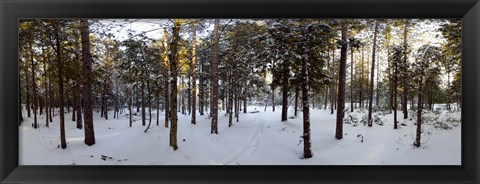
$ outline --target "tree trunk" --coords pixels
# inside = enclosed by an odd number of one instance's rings
[[[196,26],[193,26],[192,31],[192,61],[191,65],[192,75],[192,81],[191,92],[192,96],[191,113],[191,122],[192,124],[196,124],[196,95],[196,74],[197,76],[196,67]]]
[[[19,72],[19,76],[18,74],[19,80],[18,79],[19,84],[18,82],[19,96],[18,107],[19,121],[18,126],[21,126],[21,124],[24,120],[23,118],[22,101],[22,94],[21,77],[20,70]],[[48,114],[46,114],[46,121],[48,125]],[[21,63],[21,60],[20,61]]]
[[[354,60],[353,56],[354,54],[354,50],[353,46],[349,47],[351,48],[351,59],[350,76],[350,103],[351,101],[350,106],[351,112],[353,112],[354,106],[353,88],[353,70]]]
[[[243,113],[247,113],[247,97],[245,97],[244,102],[244,104]]]
[[[151,94],[149,82],[149,79],[147,79],[147,86],[148,98],[149,114],[149,123],[145,131],[144,132],[146,133],[150,127],[151,125],[151,118],[152,120],[151,111]],[[149,76],[148,72],[147,71],[147,76]]]
[[[397,90],[397,83],[398,79],[397,75],[398,73],[398,69],[397,62],[394,62],[393,65],[393,90],[393,102],[394,120],[394,129],[397,129],[398,125],[397,124]]]
[[[361,60],[361,78],[359,82],[360,83],[359,86],[360,84],[359,91],[359,95],[360,107],[363,108],[364,108],[363,99],[363,93],[362,95],[363,90],[363,86],[364,72],[364,48],[362,45]]]
[[[282,122],[287,121],[288,105],[288,90],[289,92],[288,78],[290,72],[285,64],[284,63],[283,69],[282,80],[282,111],[281,120]]]
[[[152,104],[151,97],[151,92],[149,79],[147,79],[147,86],[148,98],[149,114],[149,126],[150,126],[152,118],[151,113]]]
[[[231,77],[232,73],[230,70],[229,74],[230,73],[228,85],[229,89],[228,90],[228,94],[229,92],[227,99],[228,99],[228,103],[227,112],[229,117],[228,126],[229,127],[233,126],[232,125],[232,121],[233,107],[233,87],[232,82],[233,84]]]
[[[29,87],[30,84],[29,81],[29,76],[28,67],[27,63],[25,63],[25,73],[26,85],[25,83],[26,89],[26,106],[25,104],[27,111],[27,117],[29,118],[31,117],[30,102],[30,95],[31,97]],[[24,61],[26,62],[28,61]]]
[[[170,138],[170,143],[169,145],[174,149],[172,150],[176,150],[178,149],[177,142],[177,122],[178,122],[176,109],[177,101],[177,80],[178,74],[177,67],[178,63],[177,52],[177,46],[179,38],[180,24],[179,20],[175,20],[174,26],[172,28],[173,38],[171,43],[170,44],[169,58],[170,64],[171,78],[170,82],[171,86],[171,105],[172,105],[170,113],[171,113],[171,117]]]
[[[75,117],[76,119],[76,112],[77,108],[76,110],[77,104],[78,102],[77,101],[78,97],[77,99],[77,94],[75,88],[76,85],[75,84],[72,86],[73,100],[73,105],[72,110],[73,108],[72,115],[72,121],[75,122],[76,122]]]
[[[134,92],[136,99],[136,111],[137,113],[140,112],[140,103],[139,99],[138,94],[138,88],[136,87],[133,89],[137,91],[135,94]]]
[[[408,118],[407,103],[407,78],[406,74],[407,66],[406,68],[407,63],[407,59],[408,55],[407,56],[408,51],[407,46],[408,46],[407,41],[408,30],[409,22],[407,19],[406,22],[404,26],[404,58],[403,63],[404,69],[402,78],[403,84],[403,100],[402,102],[403,118],[406,119]]]
[[[44,53],[44,60],[43,64],[44,74],[44,87],[45,85],[44,91],[45,99],[44,97],[45,105],[45,119],[46,127],[49,127],[49,116],[48,93],[48,86],[47,69],[47,57]],[[21,101],[21,96],[20,97],[20,103]],[[22,119],[20,120],[23,120],[23,116]],[[21,95],[21,93],[19,94]],[[20,83],[20,80],[19,81]]]
[[[272,88],[272,112],[275,112],[275,88]]]
[[[414,146],[419,147],[420,147],[421,133],[422,116],[421,118],[423,108],[422,101],[422,95],[423,91],[422,87],[423,87],[422,75],[420,75],[419,78],[418,87],[419,85],[418,92],[418,99],[417,108],[417,122],[416,137],[415,141]]]
[[[169,66],[169,59],[167,55],[166,57],[164,59],[163,67],[164,67],[163,73],[164,81],[164,103],[165,119],[164,124],[165,128],[169,128],[169,124],[170,108],[171,110],[170,106],[169,87],[169,78],[170,78],[168,70]],[[164,36],[163,40],[164,48],[167,48],[167,33],[165,29],[164,30]],[[165,51],[165,55],[169,52]]]
[[[330,94],[331,111],[330,114],[334,114],[335,92],[335,83],[337,78],[336,77],[332,86],[331,84],[330,91],[331,89]],[[335,47],[333,47],[332,50],[332,60],[331,65],[332,63],[332,68],[334,68],[335,64]],[[332,76],[334,76],[333,73],[334,69],[330,70],[332,72]],[[333,41],[333,44],[335,44],[335,38]]]
[[[35,66],[33,54],[33,48],[32,43],[29,43],[30,51],[30,57],[32,68],[31,75],[32,81],[33,95],[33,103],[32,101],[33,107],[34,121],[33,126],[35,129],[38,128],[37,115],[37,98],[35,74]],[[59,49],[58,47],[57,49]]]
[[[76,128],[81,129],[83,128],[82,123],[82,101],[80,87],[80,81],[81,80],[77,79],[76,89],[75,89],[77,92],[77,97],[78,97],[76,106],[77,112],[77,117],[76,121],[77,123]],[[77,71],[77,77],[80,77],[80,74],[78,74],[78,69]]]
[[[377,55],[377,64],[376,69],[377,67],[376,78],[376,103],[375,103],[378,108],[379,105],[379,69],[380,71],[379,65],[380,61],[379,59],[379,55]]]
[[[370,95],[369,99],[368,116],[368,126],[371,127],[373,122],[372,119],[372,111],[374,87],[374,79],[375,63],[376,45],[376,41],[378,29],[378,20],[376,20],[375,23],[375,28],[373,40],[372,59],[371,71],[370,80]]]
[[[181,78],[181,87],[180,85],[181,93],[180,97],[181,99],[181,113],[185,115],[186,114],[185,101],[185,90],[186,92],[184,82],[184,76],[179,77]]]
[[[132,127],[133,121],[133,96],[132,94],[129,98],[129,105],[128,103],[129,107],[129,126]]]
[[[343,43],[342,43],[340,55],[339,77],[338,78],[338,93],[337,106],[338,106],[337,110],[336,127],[336,131],[335,135],[336,139],[342,139],[343,137],[343,119],[344,115],[345,97],[345,89],[346,69],[346,65],[347,45],[346,45],[348,38],[348,27],[347,23],[343,22],[341,30],[341,38]]]
[[[142,126],[145,126],[146,124],[146,117],[145,104],[144,87],[144,83],[142,83],[141,86],[141,97],[142,99],[141,104],[142,108],[141,112],[142,120]]]
[[[56,56],[58,68],[58,79],[59,91],[60,97],[59,95],[60,105],[60,130],[61,148],[64,149],[67,147],[66,142],[65,132],[64,103],[64,94],[63,73],[63,64],[61,52],[62,48],[60,44],[61,43],[59,34],[58,21],[55,26],[54,31],[56,42]]]
[[[54,91],[52,89],[52,83],[50,77],[49,80],[49,88],[48,86],[49,90],[48,89],[50,96],[49,101],[50,99],[49,107],[50,105],[49,116],[49,122],[52,122],[53,121],[52,117],[54,113],[55,109],[54,96]],[[48,128],[48,125],[47,126]]]
[[[311,148],[310,131],[309,107],[308,84],[307,62],[306,58],[303,58],[302,61],[301,74],[302,80],[301,84],[302,88],[302,93],[303,113],[303,136],[302,134],[304,145],[304,158],[311,158],[312,156]]]
[[[92,85],[91,87],[92,79],[91,80],[92,72],[92,57],[90,51],[90,47],[89,32],[88,23],[86,19],[81,19],[81,31],[82,49],[83,71],[83,77],[84,81],[83,86],[83,90],[84,112],[84,122],[85,138],[84,143],[90,146],[95,144],[94,127],[93,123],[92,94]]]
[[[156,114],[157,112],[156,117],[157,115],[156,120],[156,125],[159,126],[159,116],[160,102],[160,96],[161,95],[157,96],[157,109],[155,110],[157,110]]]
[[[219,46],[219,19],[215,19],[213,34],[212,58],[211,69],[211,94],[212,102],[211,115],[212,115],[211,132],[213,134],[218,134],[218,70],[217,72],[218,68]]]
[[[294,115],[296,118],[298,111],[298,97],[299,93],[298,86],[296,90],[295,88],[295,93],[294,108]]]

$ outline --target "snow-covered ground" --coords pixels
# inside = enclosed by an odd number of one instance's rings
[[[178,150],[174,151],[169,146],[169,129],[163,126],[164,113],[160,113],[160,126],[156,126],[156,116],[152,113],[152,127],[145,133],[146,126],[141,125],[140,116],[135,117],[134,125],[130,129],[127,113],[121,114],[120,119],[113,119],[113,110],[109,115],[109,120],[101,119],[99,114],[94,114],[96,145],[88,146],[83,143],[84,130],[75,129],[76,122],[71,121],[71,114],[65,114],[67,146],[65,150],[59,148],[59,116],[55,116],[49,128],[45,127],[44,115],[38,117],[40,128],[34,130],[31,126],[34,118],[26,118],[19,130],[19,165],[461,165],[461,139],[460,112],[427,112],[426,117],[427,121],[423,124],[422,145],[418,148],[412,146],[415,138],[414,119],[404,121],[402,112],[398,111],[399,129],[393,129],[393,113],[373,113],[378,119],[384,122],[382,127],[378,121],[371,127],[365,126],[361,120],[366,114],[365,110],[345,114],[346,119],[358,120],[354,122],[345,122],[343,139],[339,140],[335,139],[335,114],[331,115],[329,110],[311,109],[311,129],[313,158],[302,160],[303,151],[302,134],[303,128],[301,112],[295,119],[289,118],[287,122],[280,122],[281,106],[273,113],[270,106],[265,113],[263,107],[249,106],[247,114],[240,113],[240,121],[228,128],[228,118],[222,110],[219,114],[219,135],[210,134],[210,121],[206,115],[202,116],[197,114],[197,125],[190,124],[190,116],[179,114],[178,137]],[[289,109],[289,116],[293,115],[293,110]]]

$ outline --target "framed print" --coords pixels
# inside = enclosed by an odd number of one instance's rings
[[[105,183],[156,183],[171,182],[228,183],[232,182],[359,183],[381,182],[400,183],[479,183],[478,139],[478,79],[480,6],[477,0],[454,1],[327,1],[317,0],[296,2],[290,1],[73,1],[1,1],[1,78],[0,83],[1,183],[49,183],[54,182]]]

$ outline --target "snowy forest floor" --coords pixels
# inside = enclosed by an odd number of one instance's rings
[[[461,165],[461,116],[459,111],[453,112],[442,111],[426,112],[423,124],[422,145],[418,148],[413,146],[416,131],[414,112],[409,113],[410,117],[404,121],[402,112],[398,110],[399,129],[393,129],[393,113],[375,112],[376,121],[372,127],[365,126],[361,119],[367,115],[367,110],[357,110],[353,113],[345,114],[344,135],[342,140],[334,139],[336,114],[330,114],[330,110],[317,109],[311,110],[311,138],[313,158],[302,160],[303,150],[302,136],[303,128],[301,112],[292,120],[293,111],[290,107],[288,121],[280,122],[281,106],[273,113],[270,106],[265,113],[263,106],[249,106],[246,114],[240,113],[239,123],[234,122],[232,127],[228,127],[228,118],[222,110],[219,114],[219,135],[210,134],[210,120],[207,115],[201,116],[197,113],[197,125],[190,124],[190,116],[179,113],[178,136],[178,150],[174,151],[169,146],[169,128],[164,128],[164,113],[160,113],[160,126],[156,125],[156,110],[152,110],[152,125],[147,133],[143,133],[147,126],[142,126],[140,112],[136,117],[133,127],[129,127],[128,113],[122,113],[119,119],[113,119],[113,111],[110,112],[108,121],[94,113],[94,123],[96,142],[92,147],[83,144],[84,130],[75,128],[76,123],[71,120],[71,114],[65,114],[67,147],[64,151],[59,146],[59,115],[55,116],[49,128],[45,127],[45,120],[43,114],[37,118],[41,128],[32,129],[33,118],[26,118],[19,128],[19,165]]]

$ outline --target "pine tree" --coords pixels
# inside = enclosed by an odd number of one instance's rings
[[[91,79],[92,73],[92,57],[90,51],[90,42],[88,21],[84,19],[80,19],[80,26],[82,46],[82,53],[83,75],[83,90],[84,112],[84,124],[85,136],[84,143],[90,146],[95,144],[94,126],[93,122],[92,93],[92,77]]]

